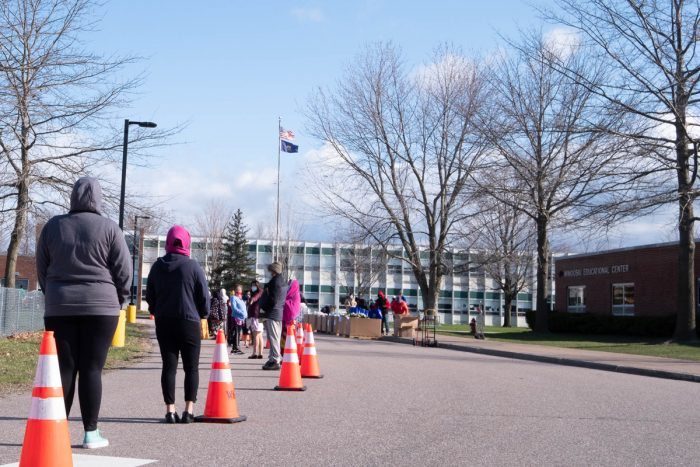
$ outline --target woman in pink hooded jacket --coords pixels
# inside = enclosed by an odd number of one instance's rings
[[[283,332],[286,330],[287,326],[299,317],[301,302],[301,297],[299,284],[296,279],[292,279],[289,283],[283,310]]]

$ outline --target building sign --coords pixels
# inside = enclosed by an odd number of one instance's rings
[[[563,270],[563,277],[569,277],[595,276],[602,275],[615,274],[629,272],[629,264],[621,264],[619,265],[601,266],[586,268],[567,270]]]

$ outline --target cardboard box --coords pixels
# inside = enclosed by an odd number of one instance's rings
[[[339,331],[340,316],[335,315],[337,316],[332,316],[331,319],[332,323],[331,334],[336,335],[338,335]]]
[[[346,337],[348,336],[349,326],[349,318],[344,316],[339,317],[338,331],[338,335],[341,336]]]
[[[351,317],[349,320],[349,326],[348,337],[364,337],[377,338],[381,336],[381,320],[377,319]]]
[[[320,318],[319,328],[320,332],[324,332],[323,333],[327,332],[327,327],[328,315],[322,315]]]
[[[419,319],[417,316],[405,315],[394,315],[394,337],[409,337],[413,338],[415,335],[415,330],[418,326]]]

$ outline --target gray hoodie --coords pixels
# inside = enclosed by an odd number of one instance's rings
[[[36,259],[39,284],[45,295],[45,316],[103,315],[118,315],[121,305],[127,298],[132,279],[132,266],[129,251],[123,234],[115,222],[101,216],[102,200],[101,188],[96,178],[84,177],[76,181],[71,196],[70,213],[53,217],[43,228],[37,247]]]

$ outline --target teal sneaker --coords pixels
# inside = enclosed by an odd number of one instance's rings
[[[85,432],[83,444],[83,448],[88,449],[94,449],[106,447],[109,445],[109,441],[101,435],[101,434],[98,428],[97,430]]]

